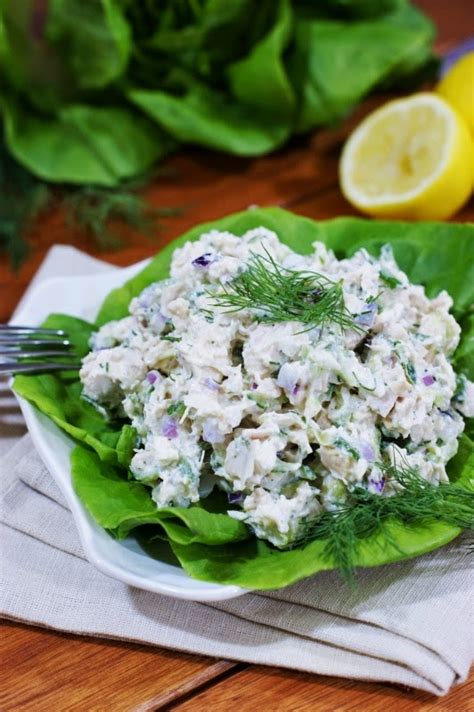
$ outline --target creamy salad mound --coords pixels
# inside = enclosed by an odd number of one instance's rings
[[[384,479],[381,463],[415,467],[424,479],[436,484],[447,480],[445,466],[457,451],[464,416],[474,416],[474,384],[455,374],[450,359],[459,341],[460,328],[449,311],[453,301],[445,291],[432,300],[399,269],[387,245],[377,259],[361,249],[350,258],[339,260],[321,243],[315,242],[313,254],[301,256],[279,241],[276,234],[261,226],[239,237],[228,232],[212,231],[174,251],[169,279],[151,285],[130,303],[129,317],[108,323],[91,337],[92,352],[85,357],[80,374],[84,397],[109,417],[127,417],[138,432],[138,442],[130,467],[134,478],[149,485],[157,507],[190,506],[217,488],[227,492],[230,516],[245,521],[257,536],[283,548],[303,537],[307,526],[323,511],[337,508],[356,484],[384,497],[393,494],[397,485]],[[270,256],[282,269],[317,273],[342,286],[345,308],[353,316],[354,328],[343,329],[329,319],[320,327],[294,322],[262,323],[259,306],[231,311],[216,304],[216,298],[258,255]]]

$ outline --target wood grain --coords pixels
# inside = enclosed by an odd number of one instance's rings
[[[474,709],[472,705],[472,681],[454,689],[448,697],[437,698],[425,693],[393,686],[330,678],[259,666],[253,666],[238,673],[183,702],[178,702],[169,708],[177,712],[200,712],[201,710],[251,712],[258,710],[276,712],[353,712],[360,710],[375,712],[467,712]]]
[[[358,212],[348,204],[340,193],[338,187],[330,188],[326,191],[296,199],[291,206],[291,210],[299,214],[315,219],[328,219],[334,217],[335,215],[360,216]],[[474,221],[474,197],[460,210],[455,217],[456,222],[470,222]],[[334,212],[339,208],[339,213]]]
[[[16,623],[5,623],[3,627],[0,646],[0,658],[2,662],[2,676],[0,692],[0,711],[5,712],[86,712],[122,712],[155,710],[185,695],[234,668],[237,664],[195,655],[178,654],[151,647],[69,635],[52,631],[30,628]]]

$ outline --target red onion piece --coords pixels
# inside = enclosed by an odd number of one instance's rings
[[[147,377],[146,377],[149,384],[152,385],[160,378],[160,375],[158,371],[154,370],[148,372]]]
[[[215,253],[208,252],[201,255],[193,260],[192,259],[192,264],[196,267],[203,268],[207,267],[211,264],[216,261],[217,257]]]
[[[243,492],[239,491],[235,492],[228,493],[228,500],[229,504],[242,504],[243,501],[245,496]]]
[[[440,77],[444,76],[451,68],[459,60],[467,53],[474,51],[474,37],[470,37],[456,46],[444,55],[439,74]]]
[[[174,439],[178,437],[178,426],[177,422],[174,418],[166,417],[163,422],[161,431],[164,436],[170,439]]]
[[[383,490],[384,488],[385,482],[384,478],[377,480],[373,478],[369,478],[368,482],[369,482],[370,487],[376,492],[380,494]]]
[[[364,328],[370,329],[373,325],[377,314],[377,303],[373,301],[366,304],[363,311],[355,318],[356,323]]]
[[[282,365],[278,374],[277,380],[277,384],[281,387],[288,393],[292,395],[296,395],[300,387],[298,369],[293,366],[290,362]]]
[[[219,384],[211,378],[209,377],[204,380],[204,384],[209,390],[214,391],[214,392],[219,390]]]
[[[360,451],[362,455],[363,458],[369,462],[374,462],[375,458],[375,453],[372,447],[369,443],[363,441],[360,445]]]

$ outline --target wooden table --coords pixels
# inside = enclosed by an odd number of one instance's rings
[[[60,712],[72,710],[92,712],[144,712],[150,710],[233,710],[237,705],[239,712],[255,709],[282,711],[352,711],[363,707],[367,712],[383,711],[439,710],[457,712],[467,711],[474,692],[474,677],[442,699],[394,686],[359,682],[236,663],[148,647],[68,635],[7,622],[2,635],[2,712],[24,710]],[[171,239],[197,223],[219,217],[252,204],[284,206],[304,215],[321,219],[354,212],[342,197],[337,184],[337,165],[342,141],[352,125],[381,99],[367,101],[344,126],[333,132],[321,131],[292,143],[274,155],[256,160],[237,159],[192,149],[172,157],[167,163],[167,175],[157,179],[145,193],[151,203],[158,206],[178,206],[184,209],[181,215],[164,220],[160,231],[152,240],[122,227],[123,247],[117,251],[99,253],[92,241],[66,224],[64,213],[59,207],[42,216],[32,230],[30,256],[17,275],[12,275],[5,259],[0,264],[0,322],[7,320],[49,247],[55,243],[71,244],[118,265],[126,265],[153,254]],[[432,16],[439,28],[438,46],[442,51],[473,32],[469,26],[469,0],[425,0],[417,3]],[[473,201],[455,219],[474,220]]]

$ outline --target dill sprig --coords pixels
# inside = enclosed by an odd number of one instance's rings
[[[137,190],[140,185],[137,181],[137,187],[131,181],[113,189],[85,185],[72,190],[66,194],[63,201],[69,224],[80,228],[94,237],[99,247],[103,249],[115,249],[123,245],[118,232],[109,226],[114,221],[127,225],[145,235],[150,236],[159,226],[159,218],[177,215],[182,211],[178,208],[151,207]]]
[[[256,313],[257,321],[267,323],[295,321],[305,324],[310,329],[316,326],[323,327],[331,321],[342,329],[365,330],[355,322],[354,317],[345,306],[341,281],[336,283],[316,272],[291,270],[278,265],[267,251],[266,256],[252,254],[247,269],[228,284],[222,286],[222,291],[218,293],[208,293],[212,298],[212,304],[232,312],[248,309]]]
[[[353,571],[360,541],[381,532],[386,536],[387,542],[395,548],[399,548],[384,525],[390,519],[409,525],[423,525],[435,521],[443,522],[462,529],[474,529],[474,491],[465,489],[455,483],[441,483],[437,486],[432,485],[421,477],[416,469],[405,465],[399,466],[378,462],[377,466],[382,472],[386,483],[397,483],[404,488],[394,496],[381,496],[370,492],[362,486],[355,487],[348,495],[346,502],[335,511],[326,512],[309,524],[303,537],[291,544],[293,548],[317,539],[326,539],[324,554],[350,583],[353,579]]]
[[[36,216],[47,206],[50,196],[50,192],[46,185],[35,178],[18,163],[11,156],[2,138],[0,136],[0,253],[4,250],[9,257],[13,269],[17,270],[28,255],[30,246],[26,238]]]

